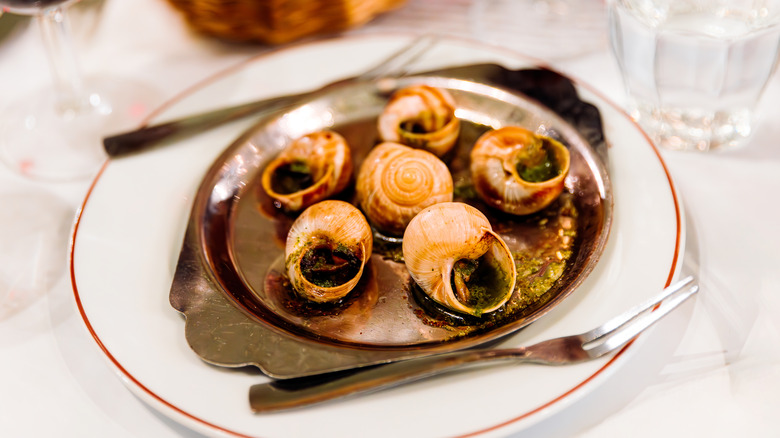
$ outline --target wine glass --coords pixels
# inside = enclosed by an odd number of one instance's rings
[[[0,246],[4,249],[0,253],[0,322],[23,312],[26,308],[49,292],[61,279],[65,273],[70,225],[76,208],[56,195],[40,189],[34,187],[4,192],[0,195],[3,205],[10,207],[0,210]]]
[[[56,181],[75,180],[93,175],[106,159],[100,139],[105,135],[127,130],[138,125],[150,107],[158,102],[159,94],[145,85],[109,78],[82,78],[71,41],[67,7],[79,0],[0,0],[2,11],[34,16],[40,29],[52,73],[53,85],[38,90],[13,102],[6,102],[6,107],[0,111],[0,159],[14,170],[33,179]]]
[[[470,13],[473,34],[479,39],[492,44],[501,45],[540,59],[556,61],[586,54],[607,46],[608,39],[606,6],[604,0],[474,0]]]

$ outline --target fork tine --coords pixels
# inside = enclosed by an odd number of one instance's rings
[[[613,351],[623,346],[633,339],[642,332],[657,322],[689,298],[698,292],[699,288],[698,285],[692,285],[689,289],[677,294],[662,302],[658,308],[651,312],[643,314],[605,336],[598,344],[592,347],[582,345],[591,357],[598,357]],[[675,288],[675,293],[680,289]]]
[[[360,79],[375,79],[386,75],[392,72],[394,76],[403,76],[406,72],[408,67],[438,42],[439,37],[431,34],[425,34],[416,38],[410,43],[400,49],[372,68],[360,75]]]
[[[655,307],[665,299],[681,290],[693,281],[693,276],[688,276],[666,288],[657,295],[633,307],[627,311],[614,317],[595,329],[581,335],[583,342],[590,342],[608,334],[650,309]]]

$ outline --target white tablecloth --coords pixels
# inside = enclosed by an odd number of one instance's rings
[[[780,230],[778,226],[780,181],[780,77],[774,75],[760,106],[763,117],[751,144],[739,150],[708,154],[662,152],[686,206],[689,230],[699,251],[699,279],[702,289],[674,357],[637,392],[614,395],[627,402],[593,418],[568,409],[553,420],[559,425],[529,430],[519,436],[656,436],[780,437]],[[82,323],[75,306],[67,271],[66,248],[70,223],[87,190],[90,182],[46,183],[29,180],[0,167],[0,191],[6,236],[26,221],[39,220],[48,224],[36,239],[51,239],[61,243],[62,252],[48,258],[27,247],[21,254],[0,241],[2,274],[44,269],[56,273],[57,282],[29,296],[15,295],[8,284],[0,287],[0,437],[189,437],[198,435],[164,417],[132,395],[111,370]],[[79,5],[73,14],[74,34],[85,72],[128,77],[158,87],[165,98],[202,79],[264,49],[258,46],[225,44],[196,34],[187,28],[179,14],[165,0],[107,0],[104,4],[92,1]],[[0,39],[1,104],[47,83],[49,71],[35,26],[22,22]],[[369,32],[379,29],[419,30],[418,21],[428,22],[428,30],[465,33],[470,0],[425,2],[421,0],[356,32]],[[553,67],[585,81],[615,103],[625,99],[616,64],[605,42],[598,49],[573,58],[552,60]],[[33,201],[46,200],[47,208],[33,208]],[[438,14],[426,14],[440,7]]]

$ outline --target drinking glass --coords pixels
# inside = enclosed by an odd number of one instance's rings
[[[0,200],[6,208],[0,210],[0,261],[0,322],[21,313],[28,307],[51,291],[62,279],[66,271],[66,263],[68,252],[68,240],[75,208],[55,194],[36,188],[27,188],[0,192]]]
[[[612,48],[620,67],[629,100],[628,110],[658,145],[667,149],[703,151],[732,148],[744,145],[754,132],[756,124],[754,110],[765,87],[776,67],[780,41],[780,0],[609,0],[609,20]]]
[[[157,102],[160,94],[143,85],[111,78],[82,78],[69,35],[69,23],[66,8],[77,0],[0,0],[2,11],[34,16],[40,29],[52,74],[53,84],[11,102],[3,102],[7,105],[0,113],[0,159],[16,171],[33,179],[62,181],[79,179],[93,175],[106,158],[100,141],[103,136],[135,127],[153,104]]]

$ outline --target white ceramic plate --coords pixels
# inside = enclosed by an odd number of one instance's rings
[[[193,197],[203,175],[217,155],[252,123],[244,120],[145,154],[109,161],[95,181],[86,198],[72,238],[71,271],[75,297],[85,323],[100,348],[133,392],[163,413],[199,431],[214,436],[351,436],[396,437],[472,435],[501,436],[524,430],[571,407],[576,401],[606,384],[620,369],[638,365],[630,360],[643,347],[642,338],[613,357],[567,367],[501,366],[455,373],[408,386],[307,409],[264,415],[251,414],[247,400],[249,386],[267,379],[255,370],[218,368],[201,361],[184,340],[184,320],[168,303],[169,291]],[[575,79],[581,98],[600,108],[610,149],[610,172],[614,197],[614,220],[609,241],[600,262],[581,287],[546,316],[504,342],[507,347],[585,331],[659,291],[678,274],[685,236],[682,210],[669,175],[657,151],[626,114]],[[387,35],[362,36],[297,45],[261,55],[224,72],[179,95],[153,115],[154,123],[217,106],[313,88],[366,69],[410,40],[409,36]],[[533,67],[534,63],[515,54],[463,40],[444,40],[428,54],[418,67],[423,70],[476,62],[496,62],[510,68]]]

